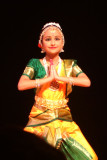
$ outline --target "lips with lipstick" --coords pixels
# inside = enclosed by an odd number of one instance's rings
[[[48,47],[51,49],[56,49],[58,47]]]

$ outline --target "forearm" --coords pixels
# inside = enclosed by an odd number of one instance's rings
[[[91,83],[88,77],[83,77],[79,76],[81,77],[59,77],[58,81],[59,79],[59,81],[63,81],[67,83],[70,83],[75,86],[88,87],[92,84]]]
[[[37,81],[35,80],[25,79],[21,78],[19,81],[18,86],[18,90],[22,91],[20,90],[26,90],[36,88],[37,86],[38,85],[42,85],[46,83],[51,81],[51,78],[50,77],[46,78],[38,79]],[[38,84],[37,84],[37,83],[38,83]]]
[[[91,83],[89,79],[90,78],[80,77],[73,77],[72,80],[71,80],[73,85],[76,86],[86,87],[90,87]]]

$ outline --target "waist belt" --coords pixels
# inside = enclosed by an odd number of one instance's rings
[[[54,100],[45,99],[41,97],[37,96],[35,96],[35,99],[36,103],[35,104],[44,108],[45,107],[47,109],[51,109],[51,110],[65,107],[66,106],[67,106],[68,99]]]

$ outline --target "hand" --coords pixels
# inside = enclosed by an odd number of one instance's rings
[[[50,71],[49,69],[51,79],[54,80],[58,80],[59,78],[59,77],[56,70],[54,65],[52,59],[50,59]]]
[[[59,76],[55,68],[56,67],[53,68],[54,78],[55,80],[59,80]]]
[[[51,65],[50,63],[49,72],[49,76],[51,79],[52,82],[55,78],[54,75],[54,65]]]

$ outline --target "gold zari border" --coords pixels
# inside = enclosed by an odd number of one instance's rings
[[[23,73],[24,74],[26,74],[32,79],[34,75],[34,69],[30,67],[26,67]]]
[[[73,67],[73,74],[75,77],[78,73],[82,72],[81,68],[77,65]]]

